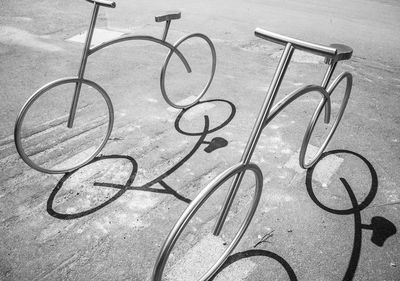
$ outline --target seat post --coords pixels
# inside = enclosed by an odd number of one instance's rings
[[[171,21],[172,20],[166,20],[166,21],[163,34],[162,39],[162,41],[165,41],[167,36]]]
[[[167,11],[167,12],[161,15],[155,17],[155,21],[157,22],[161,22],[165,21],[166,22],[165,24],[164,31],[162,37],[162,41],[165,41],[167,36],[171,21],[172,20],[181,18],[181,12],[177,11]]]

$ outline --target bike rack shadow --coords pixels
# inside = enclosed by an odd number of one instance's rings
[[[377,246],[382,247],[387,239],[391,236],[395,234],[397,230],[394,224],[385,218],[378,216],[374,216],[371,220],[371,225],[362,224],[361,211],[364,210],[374,199],[378,189],[378,179],[377,174],[373,166],[366,158],[359,154],[348,150],[333,150],[328,152],[323,153],[319,161],[330,155],[339,154],[349,154],[359,158],[365,163],[369,170],[371,178],[371,186],[368,194],[363,201],[359,204],[355,195],[351,187],[345,178],[340,178],[340,179],[348,194],[353,208],[338,210],[330,208],[319,201],[314,192],[312,182],[312,178],[314,170],[318,163],[307,170],[306,181],[307,192],[314,203],[322,209],[330,213],[338,215],[354,215],[354,234],[353,247],[348,267],[343,278],[344,281],[353,280],[358,264],[362,247],[362,230],[372,230],[372,234],[371,241]]]
[[[138,165],[135,159],[127,155],[103,155],[96,157],[90,162],[84,166],[73,171],[67,173],[60,179],[47,200],[47,212],[52,216],[59,219],[68,220],[80,218],[93,213],[103,208],[116,200],[129,190],[137,190],[158,193],[169,194],[186,203],[190,203],[191,200],[178,193],[163,180],[172,174],[191,158],[194,154],[203,144],[207,144],[203,151],[210,153],[220,148],[227,146],[228,142],[224,138],[216,137],[209,141],[205,140],[208,134],[216,132],[227,125],[234,117],[236,113],[236,108],[233,103],[227,100],[217,99],[212,99],[198,102],[194,105],[182,110],[177,117],[174,124],[176,130],[180,133],[189,136],[199,136],[198,140],[188,154],[172,167],[162,174],[149,182],[140,186],[132,186],[138,171]],[[99,205],[87,210],[81,212],[70,214],[57,212],[53,207],[54,201],[56,196],[63,186],[66,181],[75,173],[81,169],[96,162],[108,159],[119,159],[129,160],[132,166],[132,170],[128,179],[125,184],[119,184],[95,182],[94,186],[114,188],[119,190],[113,196]],[[186,112],[192,108],[200,104],[209,102],[221,102],[226,103],[231,107],[230,113],[227,119],[219,125],[214,128],[210,128],[210,123],[208,115],[204,115],[204,127],[201,132],[193,133],[184,131],[180,127],[180,123],[181,119]],[[158,183],[164,188],[162,189],[151,187]]]
[[[342,281],[348,281],[353,280],[358,264],[362,247],[362,230],[372,230],[371,242],[380,247],[382,247],[387,239],[391,236],[395,234],[397,230],[394,224],[385,218],[378,216],[374,216],[369,225],[362,223],[361,211],[368,207],[374,199],[378,190],[378,176],[373,166],[366,158],[359,154],[348,150],[334,150],[323,153],[317,163],[307,170],[306,181],[307,192],[314,203],[322,209],[330,213],[338,215],[354,215],[354,236],[353,247],[348,267]],[[363,201],[359,204],[353,191],[346,179],[340,177],[340,180],[344,186],[351,200],[352,208],[340,210],[333,209],[321,203],[316,196],[313,189],[312,181],[314,169],[323,158],[335,154],[350,154],[362,160],[368,168],[371,178],[371,184],[369,192]],[[257,256],[263,256],[274,259],[280,263],[286,271],[291,281],[297,280],[296,274],[286,260],[274,253],[269,251],[257,249],[253,249],[241,252],[230,256],[212,278],[212,280],[224,269],[234,263],[242,259]]]
[[[232,264],[242,259],[243,259],[256,256],[271,258],[275,260],[281,264],[287,273],[290,281],[296,281],[298,280],[295,273],[289,264],[285,259],[278,255],[272,252],[266,250],[256,249],[253,249],[245,251],[236,253],[228,257],[224,264],[221,267],[216,273],[210,280],[210,281],[214,280],[221,271]]]

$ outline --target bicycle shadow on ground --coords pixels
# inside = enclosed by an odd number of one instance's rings
[[[362,234],[363,230],[372,230],[371,242],[382,248],[386,240],[397,232],[396,226],[384,217],[376,216],[372,217],[371,222],[369,225],[362,223],[362,219],[361,212],[373,202],[378,190],[378,176],[372,164],[363,156],[355,152],[347,150],[333,150],[328,152],[323,153],[319,161],[312,167],[307,170],[306,181],[307,192],[314,203],[322,209],[330,213],[338,215],[354,215],[354,235],[352,252],[349,263],[344,276],[342,280],[353,280],[359,262],[362,246]],[[369,192],[363,201],[359,203],[351,186],[345,178],[340,177],[340,180],[344,187],[349,197],[352,207],[347,209],[334,209],[322,203],[317,197],[312,183],[313,173],[319,162],[324,158],[330,155],[334,155],[337,154],[346,154],[354,156],[360,159],[367,166],[370,173],[371,181]]]
[[[296,281],[298,280],[294,271],[286,260],[280,256],[272,252],[266,250],[256,249],[253,249],[245,251],[236,253],[228,257],[224,264],[221,267],[217,272],[210,280],[211,281],[215,279],[220,272],[234,263],[239,261],[240,260],[252,257],[264,257],[271,258],[278,262],[284,269],[288,275],[290,281]]]
[[[174,125],[176,130],[183,135],[192,136],[198,136],[198,140],[188,154],[177,163],[162,174],[150,181],[140,186],[133,186],[139,168],[136,161],[133,157],[126,155],[102,155],[95,158],[86,165],[73,171],[67,173],[60,179],[51,193],[47,201],[47,212],[52,216],[59,219],[68,220],[80,218],[91,214],[105,207],[115,201],[127,191],[141,191],[173,195],[177,199],[189,204],[192,201],[179,193],[166,183],[164,179],[171,175],[185,163],[199,150],[202,145],[208,145],[204,148],[204,152],[211,153],[216,150],[224,147],[228,145],[228,141],[220,137],[215,137],[208,141],[206,138],[209,134],[217,131],[229,124],[236,114],[236,107],[230,101],[219,99],[214,99],[197,102],[198,103],[181,111],[177,117]],[[115,194],[98,205],[80,212],[72,213],[62,213],[55,210],[54,203],[57,195],[63,187],[66,182],[76,173],[82,169],[97,162],[108,159],[121,159],[129,161],[132,168],[128,178],[125,184],[118,184],[106,182],[94,182],[92,186],[111,188],[118,190]],[[227,119],[217,126],[210,128],[210,121],[208,115],[204,115],[204,126],[202,132],[187,132],[180,127],[180,122],[185,113],[189,110],[201,104],[211,102],[222,102],[228,104],[230,108],[230,112]],[[152,187],[158,183],[163,189]]]
[[[359,154],[348,150],[333,150],[328,152],[323,153],[318,162],[312,167],[307,170],[306,179],[306,183],[307,191],[310,197],[315,204],[322,209],[330,213],[338,215],[354,215],[354,236],[352,252],[347,268],[342,280],[346,281],[353,280],[360,258],[362,247],[362,230],[372,230],[371,242],[382,248],[387,239],[396,234],[397,230],[395,225],[384,217],[378,216],[373,216],[369,225],[362,223],[362,219],[361,212],[373,202],[378,190],[378,176],[373,166],[366,158]],[[347,154],[355,157],[361,160],[367,167],[370,174],[371,182],[368,194],[361,203],[358,203],[356,196],[348,181],[344,178],[340,178],[340,181],[343,185],[350,199],[352,207],[347,209],[338,210],[327,206],[319,200],[313,186],[313,177],[315,169],[320,161],[326,157],[334,154]],[[236,262],[242,259],[258,256],[264,256],[278,261],[283,267],[287,273],[291,281],[298,280],[294,271],[285,259],[274,253],[269,251],[257,249],[252,249],[246,251],[240,252],[230,256],[228,258],[211,280],[214,280],[221,271]]]

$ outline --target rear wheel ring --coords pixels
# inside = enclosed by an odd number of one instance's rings
[[[323,153],[336,130],[340,122],[345,110],[350,96],[352,85],[352,75],[348,72],[343,72],[337,77],[327,90],[330,97],[333,92],[342,80],[346,77],[346,88],[342,102],[337,116],[327,136],[315,155],[312,160],[306,163],[305,158],[307,150],[308,145],[313,131],[317,121],[324,107],[323,104],[327,101],[322,99],[320,104],[317,108],[309,124],[305,133],[300,151],[299,158],[299,163],[302,168],[307,169],[311,167],[316,163]]]
[[[206,35],[199,33],[195,33],[183,37],[176,42],[166,57],[161,71],[160,80],[160,88],[163,96],[166,102],[171,106],[178,109],[183,109],[191,106],[197,103],[201,99],[208,89],[213,79],[215,73],[216,67],[216,51],[214,46],[212,42]],[[196,97],[194,101],[186,104],[178,104],[174,102],[169,98],[165,88],[165,78],[167,67],[171,58],[175,51],[174,50],[178,48],[182,43],[189,39],[194,37],[203,38],[209,46],[211,51],[212,59],[210,78],[200,94]]]
[[[108,140],[113,127],[114,117],[114,112],[111,100],[106,91],[93,81],[77,78],[79,77],[74,77],[70,78],[64,78],[56,80],[45,85],[35,92],[26,102],[19,113],[14,128],[14,139],[17,151],[25,163],[35,170],[45,173],[52,174],[60,174],[69,172],[84,166],[97,156],[104,147]],[[31,106],[44,94],[50,90],[61,85],[72,83],[78,83],[78,81],[93,88],[99,92],[106,102],[108,110],[108,122],[106,134],[97,148],[91,155],[84,160],[70,168],[66,169],[51,169],[45,168],[34,162],[26,153],[21,140],[21,132],[24,119]]]

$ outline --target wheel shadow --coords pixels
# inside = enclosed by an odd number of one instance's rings
[[[134,186],[134,181],[138,171],[138,165],[135,159],[127,155],[104,155],[96,157],[90,162],[84,166],[73,171],[67,173],[60,179],[51,193],[47,201],[47,212],[52,216],[59,219],[68,220],[80,218],[91,214],[105,207],[113,202],[123,195],[126,191],[142,191],[172,195],[177,199],[189,204],[192,200],[182,195],[167,184],[164,180],[171,175],[185,163],[205,144],[204,152],[211,153],[218,149],[222,148],[228,145],[228,141],[221,137],[215,137],[210,140],[206,140],[208,135],[217,131],[229,124],[236,114],[236,107],[230,101],[219,99],[212,99],[199,102],[192,106],[182,110],[177,117],[174,124],[176,130],[183,135],[192,136],[197,136],[198,139],[188,154],[177,163],[162,174],[150,181],[140,186]],[[100,204],[94,207],[81,212],[73,213],[62,213],[55,210],[54,205],[55,198],[67,181],[77,172],[83,168],[100,161],[109,159],[124,159],[130,162],[132,169],[128,179],[125,184],[117,184],[105,182],[94,182],[93,186],[112,188],[119,190],[113,196]],[[219,102],[226,103],[230,108],[230,112],[228,118],[214,128],[210,128],[210,121],[208,115],[204,115],[204,126],[202,132],[188,132],[183,130],[180,125],[180,121],[186,112],[194,107],[204,103],[209,103],[212,102]],[[162,189],[152,187],[156,184],[160,184]]]
[[[397,230],[396,226],[386,218],[379,216],[372,217],[370,224],[363,224],[361,212],[369,206],[373,202],[378,190],[378,176],[372,164],[364,157],[358,153],[347,150],[333,150],[328,152],[323,153],[321,157],[316,164],[307,170],[306,179],[306,185],[307,191],[310,197],[315,204],[322,209],[330,213],[338,215],[354,215],[354,232],[353,245],[350,259],[345,273],[342,280],[347,281],[353,280],[355,273],[357,270],[362,248],[362,238],[363,230],[368,230],[372,231],[371,242],[377,246],[382,247],[387,239],[396,234]],[[368,168],[370,174],[371,182],[368,194],[362,202],[358,203],[355,193],[346,179],[341,177],[340,180],[344,187],[350,199],[352,207],[347,209],[338,210],[327,206],[318,199],[314,191],[313,183],[313,177],[315,169],[320,161],[326,157],[334,154],[348,154],[359,158]],[[230,256],[228,258],[211,280],[214,280],[220,272],[229,266],[242,259],[257,256],[262,256],[273,259],[280,263],[287,273],[290,281],[298,280],[294,271],[286,260],[282,257],[270,251],[257,249],[252,249],[246,251],[240,252]]]
[[[371,222],[369,225],[362,223],[362,219],[361,212],[373,202],[378,190],[378,176],[372,164],[363,156],[355,152],[347,150],[333,150],[328,152],[323,153],[319,161],[330,155],[341,154],[348,154],[356,157],[362,160],[369,169],[371,180],[371,184],[369,192],[363,201],[359,203],[353,190],[348,182],[345,178],[340,177],[340,180],[348,194],[352,207],[348,209],[342,209],[340,210],[331,208],[325,205],[319,200],[315,194],[312,182],[313,173],[318,163],[307,170],[306,181],[307,192],[314,203],[322,209],[330,213],[338,215],[354,215],[354,231],[353,246],[350,260],[343,279],[344,281],[353,280],[359,262],[362,246],[362,236],[363,230],[372,230],[371,242],[377,246],[382,247],[387,239],[397,233],[397,230],[395,225],[384,217],[376,216],[372,217]]]
[[[278,262],[284,269],[287,273],[290,281],[296,281],[298,280],[294,271],[288,262],[283,258],[275,253],[266,250],[256,249],[253,249],[245,251],[236,253],[233,255],[229,256],[225,262],[217,272],[210,280],[210,281],[215,279],[219,273],[229,266],[238,261],[244,259],[252,257],[264,257],[271,258]]]

